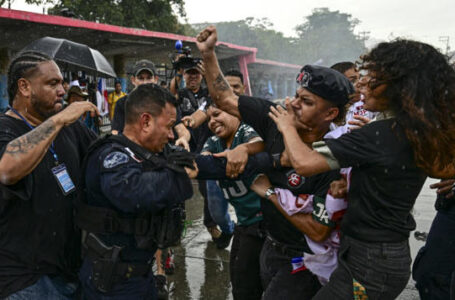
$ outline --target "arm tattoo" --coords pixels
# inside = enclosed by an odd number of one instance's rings
[[[12,155],[17,155],[27,153],[32,150],[36,145],[40,143],[54,133],[56,129],[54,122],[52,120],[48,120],[43,123],[42,124],[26,134],[15,139],[8,144],[6,148],[5,153]]]
[[[225,91],[230,89],[230,87],[228,83],[227,83],[225,79],[222,75],[223,74],[219,73],[215,80],[213,84],[214,89],[217,91]]]

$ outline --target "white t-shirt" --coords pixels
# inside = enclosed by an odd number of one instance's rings
[[[346,121],[345,125],[341,126],[338,126],[333,123],[331,123],[330,128],[331,131],[339,131],[339,135],[344,134],[349,132],[354,128],[357,126],[351,125],[348,122],[352,120],[357,120],[353,117],[357,115],[363,116],[371,120],[373,120],[378,114],[378,112],[372,112],[364,109],[364,101],[360,100],[351,105],[346,113],[346,118],[345,116]]]

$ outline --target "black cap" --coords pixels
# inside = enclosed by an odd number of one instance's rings
[[[190,67],[184,69],[184,73],[185,73],[191,70],[196,70],[199,74],[200,72],[200,71],[196,66],[195,64],[194,66],[190,66]]]
[[[337,71],[326,67],[313,65],[305,65],[301,70],[297,77],[297,83],[306,89],[328,101],[329,101],[337,105],[346,105],[349,101],[349,96],[355,92],[353,85],[344,75]]]
[[[144,70],[149,71],[152,75],[153,76],[157,76],[155,66],[151,61],[144,59],[139,61],[138,61],[134,64],[133,69],[133,75],[136,76],[142,71]]]
[[[70,87],[67,93],[68,97],[72,94],[75,94],[80,96],[86,98],[89,96],[87,92],[83,91],[80,86],[74,85]]]

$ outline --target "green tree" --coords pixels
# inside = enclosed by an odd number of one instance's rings
[[[294,46],[294,40],[291,38],[284,37],[283,33],[273,30],[273,24],[266,18],[258,19],[250,17],[243,20],[236,21],[215,23],[220,41],[232,43],[250,47],[254,47],[258,49],[257,55],[261,58],[275,60],[292,63],[299,56]],[[192,24],[196,31],[200,31],[208,25],[206,22],[201,24]]]
[[[38,5],[43,4],[53,3],[53,0],[25,0],[25,3],[30,4],[34,4]],[[14,0],[0,0],[0,6],[2,6],[6,3],[10,4],[9,5],[14,3],[16,1]]]
[[[193,33],[188,26],[180,24],[177,17],[185,19],[186,15],[184,5],[184,0],[57,0],[55,6],[48,11],[51,14],[59,15],[62,9],[66,8],[73,12],[77,16],[85,20],[122,26],[158,31],[184,34]]]
[[[355,27],[359,24],[359,20],[352,18],[351,14],[341,13],[338,11],[331,11],[327,8],[319,8],[314,10],[312,14],[306,17],[306,21],[302,24],[298,25],[295,29],[299,38],[296,42],[297,46],[304,55],[307,62],[310,63],[322,60],[322,64],[328,66],[340,61],[355,61],[360,55],[366,51],[364,41],[354,34]]]

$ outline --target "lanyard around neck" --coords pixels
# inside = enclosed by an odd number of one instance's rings
[[[19,112],[10,106],[9,105],[9,109],[14,113],[21,119],[22,119],[29,128],[33,130],[35,127],[28,122]],[[53,141],[51,145],[49,148],[50,152],[52,153],[55,160],[58,164],[58,157],[54,149],[54,143]]]

